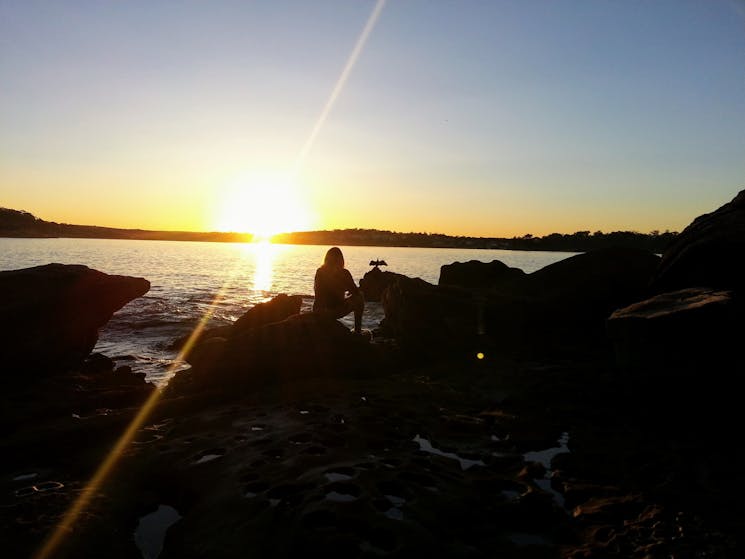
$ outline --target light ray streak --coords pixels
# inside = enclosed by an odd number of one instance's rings
[[[145,422],[159,400],[163,389],[156,389],[141,406],[138,412],[127,427],[81,492],[65,513],[63,517],[35,555],[33,559],[46,559],[50,557],[70,532],[79,516],[87,507],[111,472],[118,461],[136,434]],[[223,298],[225,292],[235,276],[234,272],[224,283],[192,332],[168,371],[172,374],[176,366],[186,358],[193,348],[217,306]]]
[[[344,87],[350,74],[358,59],[376,23],[385,4],[386,0],[377,0],[375,5],[337,81],[311,132],[301,150],[295,163],[295,173],[301,168],[336,101]]]
[[[68,509],[62,519],[34,556],[34,559],[48,559],[71,531],[77,519],[89,504],[111,472],[120,458],[148,417],[162,395],[162,389],[157,389],[150,395],[86,485],[81,493]],[[349,77],[376,23],[387,0],[377,0],[375,5],[327,101],[297,158],[294,167],[296,173],[305,161],[317,137]],[[169,371],[172,372],[178,362],[183,361],[190,352],[222,297],[229,284],[232,274],[222,287],[183,347]]]

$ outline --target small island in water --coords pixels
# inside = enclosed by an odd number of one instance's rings
[[[543,236],[525,235],[511,238],[455,236],[423,232],[396,232],[384,230],[355,228],[330,230],[279,233],[271,238],[271,242],[289,244],[399,247],[459,248],[580,252],[613,246],[642,249],[661,254],[677,236],[677,232],[668,231],[644,233],[633,231],[602,232],[578,231],[570,234],[554,233]],[[0,208],[0,237],[45,238],[90,238],[218,242],[251,242],[254,237],[251,233],[167,231],[116,228],[88,225],[78,225],[45,221],[26,211]]]

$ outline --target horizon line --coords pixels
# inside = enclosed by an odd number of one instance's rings
[[[647,232],[638,231],[630,229],[609,231],[584,229],[580,229],[570,232],[562,232],[556,231],[542,235],[535,235],[531,233],[509,236],[482,236],[421,231],[398,231],[387,229],[380,229],[372,227],[348,227],[344,228],[322,229],[295,231],[284,231],[267,236],[268,241],[283,235],[342,232],[347,231],[365,231],[396,234],[401,235],[416,235],[439,236],[457,238],[491,240],[507,240],[531,238],[539,239],[555,235],[574,235],[578,233],[588,232],[591,236],[598,232],[602,234],[621,233],[633,233],[646,235],[670,233],[678,235],[679,231],[653,229]],[[253,237],[261,236],[248,231],[189,230],[169,229],[148,229],[137,227],[116,227],[105,225],[81,224],[51,221],[45,220],[26,210],[19,210],[0,206],[0,210],[6,210],[30,215],[36,220],[48,224],[77,227],[87,227],[125,231],[135,231],[149,233],[159,233],[201,235],[245,235]]]

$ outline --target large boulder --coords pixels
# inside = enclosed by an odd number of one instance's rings
[[[661,258],[646,250],[612,247],[582,253],[554,263],[527,275],[519,286],[519,293],[533,300],[534,315],[532,328],[537,336],[543,335],[563,339],[562,343],[571,342],[578,336],[599,340],[605,338],[605,320],[615,310],[645,298],[649,295],[649,284]]]
[[[236,321],[233,327],[232,336],[268,324],[281,321],[300,312],[303,298],[299,295],[295,295],[279,294],[270,300],[256,305],[247,311],[240,317]]]
[[[745,370],[745,357],[740,346],[742,323],[745,316],[742,301],[731,291],[706,288],[687,288],[657,295],[615,311],[607,321],[608,334],[614,345],[618,370],[636,385],[665,383],[668,388],[679,386],[686,380],[701,380],[721,391],[722,381],[733,390],[739,381],[732,373]],[[696,384],[701,389],[705,384]]]
[[[385,313],[385,331],[399,340],[405,349],[423,354],[436,354],[443,351],[476,349],[488,345],[502,352],[529,350],[534,354],[540,350],[552,351],[567,347],[598,347],[605,339],[605,322],[611,311],[647,297],[650,278],[659,263],[659,257],[649,252],[631,249],[609,248],[576,255],[504,284],[496,290],[433,285],[419,279],[399,278],[383,293],[382,301]]]
[[[203,331],[195,341],[199,344],[204,344],[212,338],[227,338],[273,322],[277,322],[299,313],[302,303],[302,296],[296,295],[279,294],[272,299],[258,304],[248,310],[232,324],[211,328]],[[193,334],[189,334],[172,341],[171,349],[181,349]],[[191,353],[186,356],[187,361],[192,362]]]
[[[466,290],[433,285],[421,279],[402,276],[394,281],[383,293],[381,300],[385,312],[384,329],[386,334],[397,339],[407,351],[421,352],[422,355],[433,355],[445,350],[463,347],[478,333],[479,323],[479,302],[473,293]]]
[[[236,397],[257,389],[279,384],[291,391],[293,381],[311,378],[344,377],[373,369],[375,362],[374,351],[366,338],[352,333],[340,322],[315,313],[300,313],[277,322],[273,322],[242,331],[236,331],[225,337],[213,337],[197,345],[189,359],[192,368],[177,375],[168,386],[168,395],[179,395],[209,391],[220,393],[225,397]]]
[[[67,265],[54,263],[25,269],[0,272],[0,367],[7,369],[23,365],[24,370],[61,370],[79,364],[92,350],[97,343],[99,329],[106,324],[114,313],[132,300],[145,294],[150,289],[150,282],[142,278],[107,274],[81,265]]]
[[[735,289],[741,292],[745,286],[745,268],[742,261],[742,256],[745,252],[745,189],[731,201],[713,212],[699,216],[681,232],[665,253],[653,280],[653,287],[656,293],[690,287],[708,287],[722,289]]]
[[[520,269],[510,267],[498,260],[494,260],[488,263],[472,260],[464,263],[458,262],[441,266],[438,284],[470,288],[494,289],[522,279],[526,274]]]
[[[528,275],[519,285],[522,293],[546,297],[569,297],[573,299],[589,297],[594,300],[607,300],[609,305],[618,305],[628,298],[632,299],[648,292],[651,279],[660,263],[660,257],[646,250],[618,247],[608,247],[575,255],[546,266]]]
[[[365,274],[359,283],[364,296],[365,301],[379,302],[384,291],[398,278],[403,277],[401,274],[390,272],[385,272],[376,266]]]

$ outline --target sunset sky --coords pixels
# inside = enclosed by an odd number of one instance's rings
[[[266,232],[356,227],[480,236],[507,236],[583,230],[680,230],[699,214],[716,209],[745,187],[745,2],[732,0],[582,0],[446,1],[442,0],[190,1],[71,1],[0,0],[0,206],[26,210],[46,220],[117,227],[198,231],[229,230]]]

